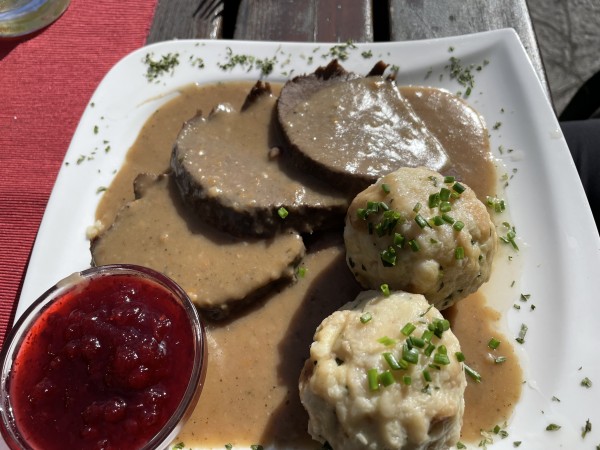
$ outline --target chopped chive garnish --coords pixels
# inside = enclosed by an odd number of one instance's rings
[[[465,186],[457,182],[451,188],[459,194],[461,194],[466,190]]]
[[[380,337],[382,338],[377,339],[377,341],[385,346],[391,346],[395,344],[396,342],[395,340],[387,336]]]
[[[451,207],[451,203],[448,201],[442,201],[440,204],[439,208],[440,212],[444,213],[448,212],[452,209]]]
[[[504,200],[496,198],[496,197],[487,196],[486,198],[486,202],[489,207],[493,208],[496,213],[500,213],[504,211],[506,209],[506,205]]]
[[[407,375],[404,375],[403,378],[403,383],[408,386],[412,384],[412,380],[411,376]]]
[[[450,216],[449,215],[444,213],[443,215],[442,213],[442,218],[446,223],[453,224],[455,221],[455,219]]]
[[[456,448],[459,450],[462,450],[467,448],[465,444],[464,444],[460,441],[459,440],[456,444]]]
[[[376,225],[375,230],[380,238],[386,234],[391,235],[401,216],[397,211],[391,210],[384,211],[382,221]]]
[[[394,233],[393,241],[396,246],[401,248],[402,247],[403,247],[405,240],[404,236],[398,233]]]
[[[442,354],[447,355],[447,347],[446,349],[445,345],[440,345],[438,348],[437,353],[438,353]]]
[[[588,388],[589,388],[593,385],[592,384],[591,380],[587,377],[585,377],[581,382],[580,384],[585,387]]]
[[[421,338],[414,336],[410,336],[409,338],[409,342],[410,340],[412,346],[420,348],[424,348],[425,346],[425,340],[424,340]]]
[[[380,258],[384,266],[388,267],[393,266],[395,266],[396,262],[396,251],[394,247],[393,246],[389,246],[386,250],[383,250],[380,254]]]
[[[390,295],[390,292],[389,285],[384,283],[380,285],[380,289],[384,296],[386,296],[386,297]]]
[[[440,189],[440,197],[441,201],[447,201],[450,199],[451,191],[448,189],[444,187]]]
[[[528,329],[527,325],[523,324],[522,324],[520,329],[518,337],[517,336],[516,341],[522,344],[524,343],[526,334],[528,330]]]
[[[439,206],[441,201],[440,194],[438,193],[434,193],[430,195],[429,198],[428,204],[429,208],[434,208]]]
[[[367,371],[367,376],[369,388],[371,391],[375,391],[379,389],[378,371],[376,368],[372,368]]]
[[[582,430],[582,438],[585,438],[586,434],[592,431],[592,425],[589,419],[588,420],[587,418],[586,423]]]
[[[432,220],[433,224],[437,226],[443,225],[444,222],[441,216],[437,215],[439,216],[434,216]]]
[[[277,210],[277,214],[278,214],[280,218],[285,219],[288,215],[289,213],[286,208],[282,207],[281,207]]]
[[[403,347],[402,355],[402,359],[407,362],[413,364],[417,364],[418,362],[419,355],[416,349],[412,348],[411,348],[406,344],[404,344]]]
[[[365,324],[372,320],[372,315],[370,312],[366,312],[360,316],[360,319],[361,323]]]
[[[481,375],[476,371],[470,367],[466,364],[463,363],[465,372],[469,377],[477,383],[481,382]]]
[[[446,365],[450,364],[450,361],[447,355],[446,354],[436,353],[434,356],[434,363],[437,364],[442,365]]]
[[[561,427],[562,426],[552,423],[546,427],[547,432],[548,431],[556,431],[560,429]]]
[[[418,213],[420,210],[422,206],[420,202],[418,202],[414,205],[413,210],[413,212]]]
[[[431,382],[432,380],[432,379],[431,375],[429,371],[425,369],[424,371],[423,369],[423,375],[424,379],[428,382]]]
[[[390,188],[388,184],[384,183],[381,186],[383,191],[387,194],[388,193],[390,193]]]
[[[420,228],[424,228],[430,225],[429,224],[420,214],[418,214],[415,216],[415,220],[417,224],[418,224]]]
[[[422,335],[421,338],[425,341],[430,342],[434,335],[434,332],[430,330],[425,330]]]
[[[418,243],[415,239],[413,239],[409,241],[408,244],[413,251],[416,252],[420,250],[420,247]]]
[[[378,379],[385,387],[390,386],[390,385],[395,383],[395,379],[391,372],[388,370],[379,374]]]
[[[388,205],[383,202],[378,202],[368,201],[366,208],[357,208],[357,216],[365,221],[370,214],[377,213],[381,210],[381,211],[385,211],[389,210]]]
[[[455,249],[455,258],[456,260],[460,260],[464,259],[465,254],[464,253],[464,248],[460,246]]]
[[[455,356],[458,362],[463,362],[465,361],[465,357],[463,353],[461,352],[455,352]]]
[[[433,352],[435,349],[435,345],[434,345],[430,343],[425,349],[424,352],[425,355],[429,357]]]
[[[392,370],[397,370],[406,369],[408,366],[405,361],[398,361],[397,359],[392,353],[388,352],[383,352],[383,356],[389,366]]]
[[[447,331],[450,327],[449,321],[445,319],[436,319],[436,320],[428,325],[428,328],[439,338],[443,337],[442,336],[443,332]]]
[[[453,227],[456,231],[460,231],[464,228],[465,224],[462,221],[458,220],[454,222]]]
[[[305,267],[299,267],[297,270],[297,275],[302,278],[305,277],[307,270],[307,268]]]
[[[493,336],[488,343],[488,347],[491,349],[495,349],[494,350],[498,348],[501,342],[495,338]]]
[[[447,176],[445,177],[444,178],[444,183],[451,184],[455,182],[455,177],[453,176]]]
[[[493,359],[495,364],[499,364],[503,363],[508,359],[504,356],[499,356]]]
[[[510,225],[508,222],[503,222],[503,224],[508,230],[507,235],[505,236],[500,236],[499,239],[503,242],[511,245],[514,249],[514,250],[519,251],[519,248],[515,240],[516,236],[516,234],[515,227]]]
[[[407,322],[401,330],[401,333],[406,336],[410,336],[410,335],[416,328],[416,327],[413,323]]]

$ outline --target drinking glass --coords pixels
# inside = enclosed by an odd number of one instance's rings
[[[38,30],[48,25],[56,20],[65,11],[71,0],[0,0],[0,38],[15,37],[22,36]]]

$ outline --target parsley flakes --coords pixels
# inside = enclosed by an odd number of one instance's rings
[[[157,60],[153,59],[153,53],[147,53],[143,61],[147,66],[147,68],[145,76],[148,81],[156,81],[161,76],[167,73],[173,73],[176,66],[179,66],[179,53],[168,53],[162,56]]]
[[[329,58],[335,58],[339,59],[343,61],[347,60],[349,56],[349,51],[358,48],[352,41],[353,40],[348,40],[346,43],[335,45],[330,48],[328,52],[323,54],[322,56],[324,59]]]
[[[477,65],[471,64],[467,66],[463,65],[460,59],[454,56],[449,58],[450,64],[446,66],[450,73],[450,78],[456,80],[459,84],[465,88],[464,97],[469,97],[474,87],[475,79],[473,71],[481,71],[483,67],[490,63],[485,59],[481,65]],[[453,47],[450,51],[454,51]]]
[[[234,54],[232,49],[229,46],[227,49],[226,62],[217,64],[221,70],[228,71],[232,70],[238,66],[244,68],[248,72],[254,69],[259,69],[264,77],[265,76],[271,74],[277,61],[276,57],[268,58],[258,58],[252,55],[244,54]]]

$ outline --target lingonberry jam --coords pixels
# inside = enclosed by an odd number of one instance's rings
[[[177,409],[185,396],[194,370],[195,332],[186,312],[173,293],[149,278],[116,273],[109,276],[94,277],[62,294],[38,318],[24,337],[12,367],[8,391],[16,425],[23,439],[33,448],[54,449],[134,449],[143,447],[161,430]]]

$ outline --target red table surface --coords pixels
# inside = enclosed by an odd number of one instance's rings
[[[111,67],[131,51],[144,45],[154,14],[156,0],[73,0],[64,15],[46,29],[24,38],[0,41],[0,347],[14,319],[14,314],[27,264],[44,211],[58,172],[80,117],[96,87]]]

